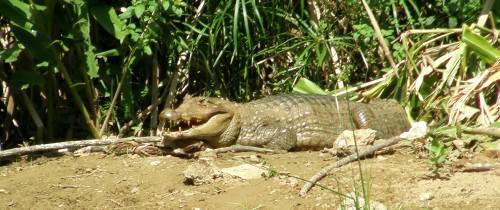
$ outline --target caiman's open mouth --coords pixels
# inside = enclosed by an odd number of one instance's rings
[[[185,97],[183,102],[177,109],[165,109],[160,114],[160,120],[165,121],[165,126],[163,129],[163,136],[169,140],[186,139],[209,140],[215,140],[222,134],[229,125],[233,116],[233,112],[222,104],[230,106],[229,102],[220,99],[200,97]]]
[[[186,117],[187,116],[180,117],[180,115],[174,111],[168,112],[163,111],[161,114],[163,120],[166,120],[166,124],[163,135],[167,139],[171,140],[182,139],[195,139],[206,140],[211,139],[218,136],[226,129],[232,119],[233,113],[213,113],[203,116],[203,119],[198,118]]]
[[[168,109],[161,112],[160,116],[161,120],[165,120],[165,125],[162,131],[166,131],[167,133],[178,132],[186,132],[194,128],[201,126],[210,122],[212,118],[220,114],[216,112],[211,113],[209,112],[202,114],[185,114],[187,113],[182,114],[170,109]]]
[[[166,121],[164,126],[163,131],[168,133],[173,132],[180,132],[189,130],[199,126],[207,122],[208,121],[206,121],[199,119],[194,119],[186,120],[181,119],[177,120],[168,120]]]

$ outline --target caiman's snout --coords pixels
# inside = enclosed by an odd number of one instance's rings
[[[234,105],[230,102],[218,98],[196,97],[185,97],[182,103],[177,108],[173,109],[168,108],[161,111],[159,118],[164,124],[165,122],[163,130],[167,132],[163,134],[169,140],[188,138],[206,140],[210,138],[218,138],[220,135],[227,127],[231,121],[233,114],[231,109]]]
[[[181,117],[180,114],[171,109],[164,109],[160,114],[160,120],[163,121],[169,120],[170,121],[176,121],[180,120]]]
[[[203,122],[205,122],[200,119],[196,118],[192,116],[192,113],[187,113],[179,112],[175,110],[171,109],[164,109],[160,114],[160,121],[162,122],[166,122],[167,127],[168,127],[167,131],[170,131],[170,128],[176,128],[173,130],[179,130],[179,131],[192,128],[194,126],[198,126]]]

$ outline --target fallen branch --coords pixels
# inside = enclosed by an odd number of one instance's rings
[[[488,171],[494,169],[495,169],[495,164],[487,163],[475,163],[473,164],[465,164],[463,168],[460,170],[463,172],[477,172]]]
[[[485,135],[496,138],[500,138],[500,128],[462,128],[464,133],[474,134]]]
[[[364,158],[373,154],[377,151],[383,148],[396,144],[403,139],[398,136],[374,145],[361,152],[357,154],[353,154],[336,162],[330,164],[322,169],[308,180],[302,188],[299,193],[300,196],[305,196],[310,189],[320,180],[324,177],[332,170],[348,164],[354,161]]]
[[[142,143],[155,142],[161,142],[163,137],[157,136],[150,136],[148,137],[134,137],[111,139],[97,139],[74,141],[62,142],[56,143],[37,145],[17,148],[0,151],[0,160],[9,157],[13,156],[17,156],[36,153],[39,152],[43,152],[50,151],[67,148],[79,148],[89,146],[94,146],[105,145],[116,144],[128,141],[133,141]]]
[[[378,23],[373,13],[366,0],[362,0],[363,5],[368,15],[368,17],[371,23],[375,33],[376,38],[377,38],[380,45],[387,60],[391,66],[395,74],[398,75],[397,72],[397,66],[385,41]]]

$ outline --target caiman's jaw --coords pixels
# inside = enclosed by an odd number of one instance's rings
[[[192,139],[212,141],[217,140],[228,126],[232,119],[233,113],[225,104],[230,102],[221,99],[200,97],[191,97],[187,96],[182,103],[176,110],[168,109],[161,112],[160,119],[165,121],[165,124],[170,128],[164,129],[164,135],[166,141],[171,141],[181,139]]]
[[[165,137],[175,138],[171,140],[186,138],[198,139],[202,140],[217,137],[226,129],[230,122],[233,114],[227,113],[221,113],[212,116],[205,122],[198,120],[187,120],[171,121],[170,124],[175,125],[171,128],[167,128],[167,130],[164,134]]]

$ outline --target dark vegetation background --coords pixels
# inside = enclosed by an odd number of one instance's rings
[[[406,107],[410,117],[431,120],[439,124],[455,121],[475,124],[482,113],[498,106],[498,78],[493,70],[484,77],[491,78],[485,87],[475,87],[484,95],[468,97],[460,101],[459,107],[475,108],[469,117],[452,119],[448,117],[455,104],[450,93],[461,92],[462,81],[479,76],[483,72],[493,66],[498,56],[498,32],[494,26],[499,23],[499,1],[456,0],[442,1],[392,0],[367,2],[376,19],[394,62],[390,64],[377,39],[373,25],[362,2],[357,0],[335,1],[272,1],[244,0],[227,1],[141,0],[124,1],[70,0],[1,0],[0,5],[0,74],[2,93],[0,103],[1,143],[2,149],[14,147],[23,143],[44,143],[70,139],[97,138],[102,135],[126,135],[155,133],[158,119],[156,110],[142,117],[136,114],[150,106],[169,107],[185,94],[227,97],[237,101],[246,101],[266,95],[289,92],[302,78],[306,78],[327,90],[339,90],[379,79],[377,84],[358,89],[357,96],[396,98]],[[486,10],[486,23],[478,23],[482,8]],[[498,112],[490,112],[490,123],[498,119]],[[127,131],[122,128],[133,118],[132,128]],[[419,29],[430,29],[418,34]]]

